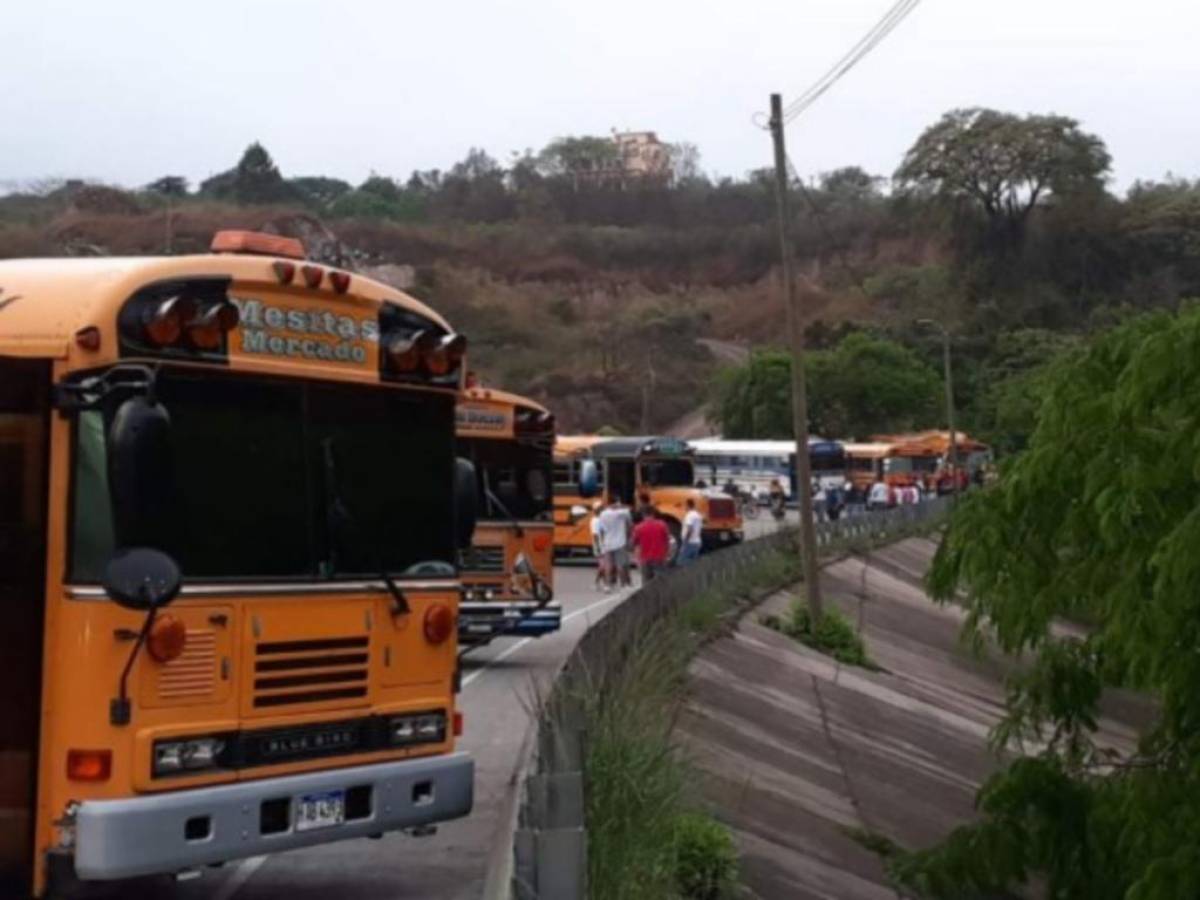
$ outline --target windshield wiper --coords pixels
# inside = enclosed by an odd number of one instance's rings
[[[330,568],[336,571],[336,537],[344,534],[346,525],[370,552],[375,559],[376,567],[393,600],[392,615],[410,614],[411,610],[407,597],[395,582],[383,561],[378,545],[366,535],[341,498],[338,487],[337,468],[333,438],[326,438],[321,443],[325,477],[327,523],[331,533],[330,557]]]
[[[501,513],[508,519],[513,527],[517,537],[522,537],[524,533],[519,521],[495,493],[491,490],[489,474],[485,468],[483,471],[483,483],[485,494],[491,504],[498,508]]]

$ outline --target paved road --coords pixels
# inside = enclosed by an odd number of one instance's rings
[[[564,607],[564,627],[559,633],[534,640],[504,640],[479,651],[465,669],[461,706],[465,719],[465,733],[458,746],[472,753],[476,762],[475,810],[468,818],[442,825],[436,836],[417,839],[394,833],[379,840],[356,840],[251,860],[208,871],[195,880],[140,891],[138,896],[160,900],[328,900],[403,900],[410,897],[425,900],[475,900],[481,896],[488,867],[503,827],[509,790],[530,719],[529,703],[538,685],[548,684],[557,668],[589,626],[613,608],[626,594],[605,595],[593,589],[594,567],[573,564],[556,568],[556,591]]]

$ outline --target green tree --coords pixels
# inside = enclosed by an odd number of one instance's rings
[[[807,354],[810,431],[833,438],[866,437],[870,434],[903,431],[937,422],[941,384],[936,372],[907,348],[893,341],[861,332],[851,332],[831,349]],[[711,405],[712,415],[727,439],[786,439],[792,436],[791,397],[791,354],[778,351],[755,352],[745,365],[722,370],[717,376]]]
[[[1019,329],[1000,333],[990,353],[974,376],[981,389],[972,409],[965,410],[978,437],[991,445],[1000,454],[1009,454],[1025,449],[1036,425],[1036,419],[1057,359],[1062,355],[1078,345],[1078,340],[1071,335],[1040,329]]]
[[[232,169],[218,174],[201,183],[200,194],[245,204],[287,203],[301,199],[297,189],[285,180],[267,150],[256,141],[247,147],[237,165]]]
[[[614,141],[608,138],[593,136],[560,137],[545,147],[539,155],[539,169],[544,175],[552,177],[556,176],[569,178],[577,189],[582,176],[614,166],[619,160],[618,150]]]
[[[726,367],[720,370],[715,378],[709,416],[720,426],[722,435],[728,439],[785,439],[791,437],[791,355],[778,350],[755,351],[745,365]]]
[[[978,795],[983,821],[956,830],[941,846],[903,860],[896,871],[907,882],[936,896],[963,897],[1039,881],[1041,896],[1103,900],[1178,900],[1200,896],[1200,553],[1200,309],[1174,315],[1152,314],[1131,320],[1055,365],[1029,446],[997,485],[966,499],[954,517],[936,556],[929,583],[939,600],[967,604],[966,633],[978,643],[992,636],[1006,653],[1029,653],[1032,661],[1010,685],[1006,718],[993,734],[994,746],[1026,753],[990,780]],[[1113,751],[1095,738],[1102,694],[1110,685],[1139,689],[1154,699],[1133,750]],[[1051,628],[1060,617],[1090,623],[1083,634]]]
[[[149,184],[144,188],[146,192],[169,198],[182,198],[188,195],[188,180],[182,176],[172,176],[168,175],[160,178]]]
[[[1023,236],[1027,219],[1038,204],[1052,196],[1101,190],[1112,160],[1101,139],[1082,130],[1074,119],[1055,115],[1018,116],[989,109],[973,108],[950,111],[922,134],[907,153],[894,178],[902,185],[921,188],[950,199],[966,199],[983,211],[994,231],[1015,240]]]
[[[304,176],[289,179],[290,184],[309,205],[322,209],[327,208],[341,197],[353,190],[352,185],[341,179],[322,176]]]

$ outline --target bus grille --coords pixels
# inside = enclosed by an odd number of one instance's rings
[[[736,508],[733,500],[725,498],[709,499],[709,517],[716,519],[727,519],[734,518],[736,514]]]
[[[503,573],[505,566],[505,554],[503,546],[479,546],[463,551],[461,568],[465,571],[473,573],[483,572],[490,573]]]
[[[254,706],[261,709],[291,705],[343,701],[366,697],[368,685],[369,640],[367,636],[268,642],[256,645]]]
[[[159,671],[157,681],[158,700],[168,703],[212,697],[216,686],[216,634],[210,629],[187,629],[184,649],[180,656],[164,664]]]

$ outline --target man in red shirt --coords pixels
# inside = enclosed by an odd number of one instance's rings
[[[647,582],[660,574],[669,563],[671,535],[667,526],[659,516],[655,507],[646,507],[643,520],[633,529],[632,542],[638,553],[639,565],[643,574],[643,582]]]

